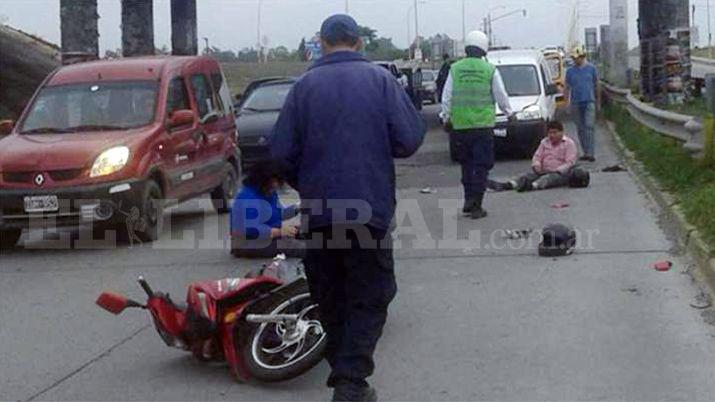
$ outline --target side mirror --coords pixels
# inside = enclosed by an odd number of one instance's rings
[[[546,94],[547,96],[551,96],[559,94],[559,90],[557,85],[555,84],[548,84],[546,87]]]
[[[109,292],[105,292],[100,295],[96,301],[96,304],[100,307],[113,314],[117,315],[123,312],[126,308],[135,307],[145,307],[140,304],[121,295]]]
[[[13,120],[4,120],[0,121],[0,137],[9,135],[12,131],[14,127],[15,123]]]
[[[191,110],[185,109],[187,110],[179,110],[172,112],[168,122],[169,129],[173,129],[177,127],[191,125],[194,123],[195,119],[194,112]]]

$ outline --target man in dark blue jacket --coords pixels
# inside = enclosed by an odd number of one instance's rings
[[[374,371],[373,354],[387,317],[387,309],[396,292],[390,227],[396,204],[394,158],[408,157],[415,153],[423,141],[427,127],[403,89],[388,71],[371,63],[358,52],[362,45],[357,23],[348,15],[337,15],[325,20],[321,29],[323,55],[295,85],[288,97],[272,135],[272,155],[292,167],[289,183],[300,193],[302,209],[306,210],[308,229],[311,235],[305,264],[311,293],[320,306],[321,319],[328,334],[326,357],[332,369],[327,386],[335,388],[333,400],[376,400],[376,394],[366,380]]]

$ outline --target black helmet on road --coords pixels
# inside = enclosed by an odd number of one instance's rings
[[[542,242],[539,246],[539,255],[546,257],[556,257],[569,255],[573,253],[576,245],[576,233],[574,229],[565,225],[559,224],[553,224],[545,227],[542,232]]]
[[[587,188],[590,184],[590,173],[584,169],[578,168],[574,168],[570,175],[569,182],[569,186],[573,188]]]

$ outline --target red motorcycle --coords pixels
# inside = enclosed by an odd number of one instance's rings
[[[138,282],[149,298],[145,305],[118,294],[107,292],[101,294],[97,300],[99,306],[114,314],[119,314],[127,308],[139,308],[149,310],[157,331],[167,345],[191,352],[195,358],[204,361],[226,361],[237,379],[244,382],[251,378],[262,381],[271,382],[287,380],[300,375],[315,366],[322,358],[326,340],[326,335],[319,320],[317,306],[311,299],[306,280],[301,273],[301,267],[291,267],[286,261],[284,256],[278,256],[272,263],[242,278],[232,278],[194,283],[189,286],[186,305],[175,304],[168,294],[154,291],[143,277],[139,277]],[[298,269],[291,279],[290,271]]]

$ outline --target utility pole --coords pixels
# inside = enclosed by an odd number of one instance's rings
[[[466,0],[462,0],[462,24],[463,38],[463,42],[466,42],[466,17],[465,4]]]
[[[349,0],[345,0],[345,14],[349,14]]]
[[[205,42],[205,53],[206,55],[210,54],[209,39],[207,37],[203,37],[203,38]]]
[[[707,8],[708,28],[708,45],[710,57],[711,59],[713,56],[712,40],[711,21],[710,0],[707,0]]]
[[[416,44],[415,55],[417,60],[419,54],[419,59],[421,59],[422,58],[421,43],[419,31],[419,27],[418,6],[418,0],[414,0],[415,16],[415,30],[416,38],[415,42]]]

